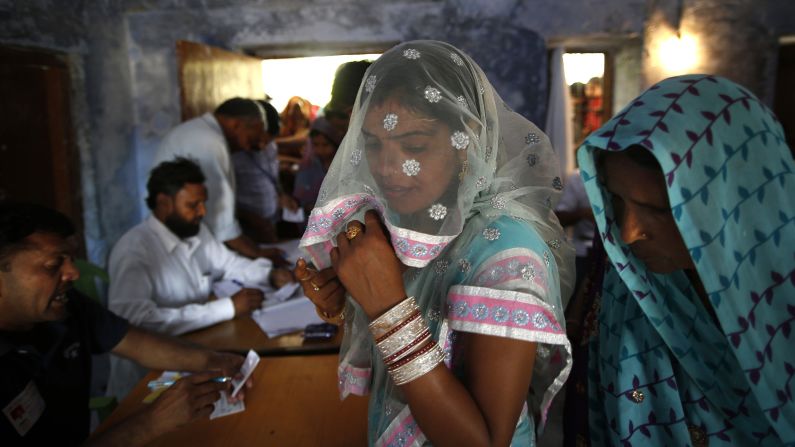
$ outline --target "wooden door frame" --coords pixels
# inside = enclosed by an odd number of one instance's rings
[[[50,67],[43,74],[48,81],[46,85],[46,109],[49,132],[49,152],[52,157],[52,171],[46,174],[52,178],[54,198],[53,207],[68,216],[75,226],[78,237],[78,256],[86,257],[84,231],[81,176],[80,171],[80,160],[72,118],[71,101],[72,82],[70,72],[70,61],[66,54],[42,48],[0,45],[0,64],[15,66]]]

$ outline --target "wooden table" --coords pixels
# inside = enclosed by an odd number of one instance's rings
[[[342,327],[334,337],[328,341],[312,340],[304,340],[301,332],[292,333],[273,338],[269,338],[250,317],[244,317],[227,321],[201,330],[186,334],[181,337],[198,344],[216,350],[236,352],[244,355],[249,349],[253,349],[261,356],[286,355],[300,355],[338,353],[343,333]]]
[[[262,359],[253,375],[254,387],[246,392],[246,408],[244,412],[212,420],[197,421],[165,435],[154,442],[151,446],[246,446],[250,445],[279,446],[320,446],[327,447],[340,446],[353,447],[366,445],[367,417],[367,398],[352,396],[340,403],[336,382],[337,355],[326,355],[270,357]],[[142,380],[109,418],[99,427],[98,432],[144,407],[141,402],[148,392],[146,382],[155,378],[159,374],[153,373]]]

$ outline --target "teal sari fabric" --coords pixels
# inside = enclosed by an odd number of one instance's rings
[[[494,218],[477,215],[470,219],[461,234],[429,269],[409,269],[404,275],[408,295],[435,297],[420,304],[432,332],[446,353],[446,366],[465,384],[465,364],[477,360],[463,356],[464,333],[502,337],[538,343],[531,389],[513,435],[511,446],[531,447],[535,445],[536,415],[541,426],[545,421],[549,406],[565,380],[570,367],[570,347],[566,338],[561,300],[558,268],[551,248],[528,223],[505,216]],[[374,362],[368,420],[369,444],[390,447],[430,445],[416,422],[399,388],[388,379],[379,362]],[[380,359],[381,355],[373,346],[370,357]]]
[[[591,341],[589,364],[589,420],[592,445],[790,445],[795,443],[795,344],[791,334],[795,319],[795,186],[793,159],[777,119],[758,99],[741,86],[715,76],[689,75],[667,79],[650,88],[584,142],[578,153],[582,174],[610,264],[605,274],[597,334]],[[682,270],[664,276],[649,272],[622,241],[613,214],[609,194],[597,178],[597,160],[600,150],[619,151],[639,144],[654,154],[665,176],[672,213],[704,286],[718,322],[712,319]]]

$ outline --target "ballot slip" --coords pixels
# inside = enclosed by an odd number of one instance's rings
[[[254,350],[249,350],[240,371],[241,379],[239,380],[233,378],[232,382],[233,386],[233,390],[231,394],[232,397],[236,396],[237,394],[242,388],[253,372],[260,360],[259,356]]]
[[[214,409],[209,418],[213,419],[241,412],[245,410],[245,405],[244,400],[234,401],[230,398],[237,394],[251,375],[259,361],[259,356],[252,350],[248,354],[240,371],[243,378],[239,381],[233,379],[232,382],[234,388],[232,394],[227,391],[222,391],[219,399],[214,402]],[[150,403],[157,399],[167,388],[177,381],[190,375],[188,372],[168,371],[164,371],[158,378],[150,382],[149,386],[152,391],[143,399],[143,403]]]

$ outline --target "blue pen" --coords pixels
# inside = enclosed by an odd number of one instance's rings
[[[176,380],[154,380],[149,382],[148,383],[148,388],[152,389],[169,387],[176,383]],[[209,380],[210,381],[218,383],[225,383],[230,382],[233,378],[226,376],[222,376],[220,377],[216,377]]]
[[[240,281],[236,279],[231,279],[232,283],[242,288],[243,287],[245,287],[243,283]]]

